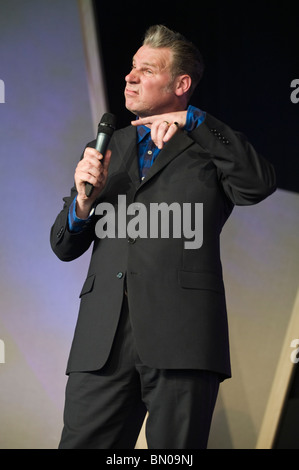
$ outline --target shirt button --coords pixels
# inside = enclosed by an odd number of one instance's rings
[[[150,150],[146,153],[148,153],[148,155],[152,155],[153,152]]]
[[[123,273],[122,272],[118,272],[117,274],[117,278],[120,279],[123,277]]]
[[[136,242],[136,239],[129,237],[128,239],[128,243],[133,244]]]

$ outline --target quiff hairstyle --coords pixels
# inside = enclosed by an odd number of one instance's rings
[[[194,44],[185,38],[182,34],[172,30],[163,25],[154,25],[149,27],[144,36],[143,45],[144,45],[154,48],[169,48],[172,52],[172,67],[171,71],[173,79],[180,75],[188,74],[191,78],[191,86],[188,92],[188,100],[191,96],[202,77],[204,69],[204,65],[202,55]]]

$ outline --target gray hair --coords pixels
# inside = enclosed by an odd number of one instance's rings
[[[167,48],[171,49],[173,55],[172,68],[172,78],[185,74],[190,75],[192,83],[188,93],[188,98],[189,100],[194,90],[202,77],[204,69],[203,59],[200,52],[194,44],[186,39],[183,35],[175,31],[173,31],[163,25],[156,25],[149,27],[144,36],[143,44],[153,48]]]

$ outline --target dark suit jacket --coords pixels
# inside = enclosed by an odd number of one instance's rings
[[[95,225],[99,216],[94,216],[89,226],[79,233],[70,233],[67,220],[68,209],[76,194],[76,188],[72,189],[51,230],[51,247],[61,260],[69,261],[81,256],[93,242],[93,249],[88,274],[80,295],[81,301],[78,319],[66,372],[95,370],[103,366],[109,354],[118,322],[126,283],[130,313],[139,356],[146,365],[156,368],[190,368],[217,371],[223,379],[231,375],[226,305],[220,256],[219,237],[223,226],[235,205],[248,205],[257,203],[275,191],[275,175],[272,166],[257,153],[241,134],[236,132],[207,113],[205,122],[189,134],[179,131],[163,148],[144,181],[140,182],[136,146],[136,129],[132,126],[115,131],[110,143],[112,154],[107,185],[98,202],[106,201],[113,204],[117,213],[118,195],[126,195],[127,204],[140,203],[149,209],[151,203],[203,203],[203,245],[197,249],[186,249],[183,238],[109,238],[99,239],[95,234]]]

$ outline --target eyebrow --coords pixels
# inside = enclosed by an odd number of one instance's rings
[[[148,62],[143,62],[142,61],[141,66],[145,67],[143,66],[148,66],[158,69],[160,68],[157,64]],[[134,64],[135,60],[135,55],[132,60],[132,64]]]

